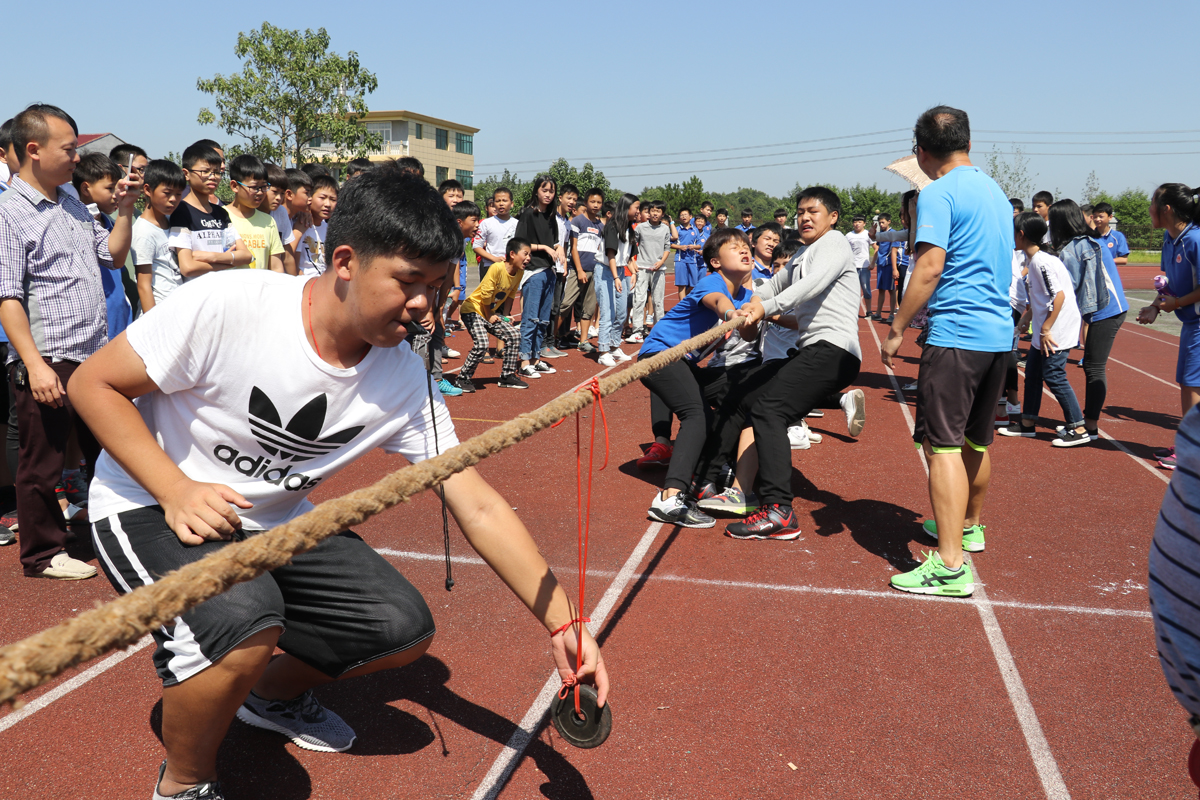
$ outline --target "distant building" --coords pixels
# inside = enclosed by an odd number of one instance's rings
[[[93,153],[100,153],[106,155],[115,147],[126,143],[112,133],[102,133],[98,134],[80,134],[77,139],[77,151],[82,155]]]
[[[474,200],[473,184],[474,174],[473,137],[480,129],[449,121],[403,110],[367,112],[362,119],[369,132],[381,134],[382,142],[380,149],[369,154],[370,161],[383,162],[406,156],[416,157],[423,163],[427,180],[435,186],[449,178],[457,179],[465,187],[465,199]],[[323,148],[318,138],[309,143],[315,155],[319,155]]]

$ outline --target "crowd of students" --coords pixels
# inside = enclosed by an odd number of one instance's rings
[[[6,171],[0,184],[0,321],[7,367],[9,493],[1,496],[0,545],[18,538],[25,576],[75,580],[94,576],[96,568],[67,554],[68,523],[92,517],[98,559],[117,591],[127,592],[228,542],[285,521],[308,509],[307,492],[375,446],[420,461],[457,443],[443,398],[480,390],[479,366],[500,359],[498,387],[519,388],[557,372],[551,363],[577,348],[607,367],[653,356],[725,321],[738,321],[731,334],[646,377],[653,442],[638,465],[666,467],[664,483],[648,505],[650,518],[685,527],[712,528],[715,514],[738,516],[725,532],[736,539],[796,539],[791,452],[821,441],[804,420],[837,408],[855,437],[865,425],[864,392],[852,388],[861,368],[860,315],[889,326],[880,356],[889,367],[909,327],[922,329],[914,440],[927,456],[932,515],[922,529],[938,545],[916,569],[890,578],[899,591],[963,597],[974,591],[974,576],[962,553],[985,550],[983,515],[993,434],[1033,438],[1044,384],[1063,409],[1053,446],[1073,447],[1093,440],[1105,398],[1107,356],[1129,309],[1118,271],[1129,252],[1106,204],[1086,207],[1038,193],[1029,212],[969,161],[969,122],[961,110],[938,106],[919,117],[914,154],[930,185],[904,194],[898,230],[886,213],[839,233],[840,199],[821,185],[797,193],[793,228],[785,208],[759,226],[745,209],[737,226],[710,203],[669,216],[665,204],[535,178],[528,206],[514,213],[512,191],[498,188],[480,209],[454,180],[430,188],[416,158],[379,165],[353,160],[339,177],[318,163],[288,170],[201,140],[185,149],[179,165],[124,143],[108,154],[77,155],[75,120],[54,106],[35,105],[0,126]],[[242,585],[157,632],[156,666],[164,685],[163,738],[167,751],[153,796],[219,799],[215,754],[233,715],[316,750],[343,751],[354,742],[354,730],[311,696],[314,685],[409,663],[429,646],[433,620],[420,597],[395,569],[348,531],[272,574]],[[552,635],[554,660],[564,680],[593,682],[605,696],[608,677],[594,641],[583,633],[584,668],[572,669],[579,617],[508,504],[470,470],[445,482],[445,499],[467,538]],[[1190,187],[1165,183],[1153,193],[1152,218],[1164,231],[1163,266],[1168,285],[1137,320],[1173,311],[1183,324],[1177,374],[1185,416],[1200,398],[1200,203]],[[1159,532],[1160,569],[1177,585],[1200,556],[1183,521]],[[449,330],[467,331],[473,344],[453,379],[442,373]],[[1082,409],[1066,377],[1067,353],[1081,344],[1087,382]],[[1162,655],[1165,667],[1192,683],[1186,642]],[[665,276],[672,254],[678,301],[666,309]],[[320,596],[332,584],[355,591],[326,607]],[[478,284],[468,292],[469,251],[478,265]],[[1019,340],[1027,329],[1033,340],[1022,365]],[[234,198],[227,206],[216,195],[224,179]],[[1158,454],[1163,468],[1175,469],[1174,450]],[[290,655],[270,660],[277,641]]]

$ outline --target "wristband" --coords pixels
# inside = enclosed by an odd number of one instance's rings
[[[577,623],[582,623],[591,622],[590,618],[583,617],[572,620],[558,628],[550,634],[551,639],[564,632]]]

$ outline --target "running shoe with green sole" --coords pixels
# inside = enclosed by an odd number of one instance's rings
[[[937,552],[926,552],[926,561],[910,572],[894,575],[890,582],[893,588],[903,591],[921,594],[960,597],[970,596],[974,590],[973,574],[968,564],[964,563],[961,567],[955,570],[945,566]]]
[[[963,529],[963,549],[968,552],[976,553],[985,551],[985,542],[984,533],[986,526],[982,525],[976,525]],[[922,525],[924,532],[934,540],[938,540],[937,525],[934,519],[926,519]]]

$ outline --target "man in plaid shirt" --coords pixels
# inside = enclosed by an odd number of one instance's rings
[[[141,191],[141,179],[135,172],[118,184],[118,218],[110,234],[92,216],[82,202],[57,187],[70,181],[78,159],[75,121],[61,109],[48,105],[31,105],[13,119],[12,138],[21,169],[0,198],[0,321],[10,340],[7,368],[17,413],[20,443],[16,480],[22,566],[25,576],[72,580],[94,577],[95,567],[70,557],[64,550],[68,528],[54,491],[63,470],[66,445],[73,426],[88,463],[93,465],[100,449],[93,435],[76,415],[65,388],[77,366],[107,343],[107,315],[100,270],[121,268],[130,247],[134,204]]]

